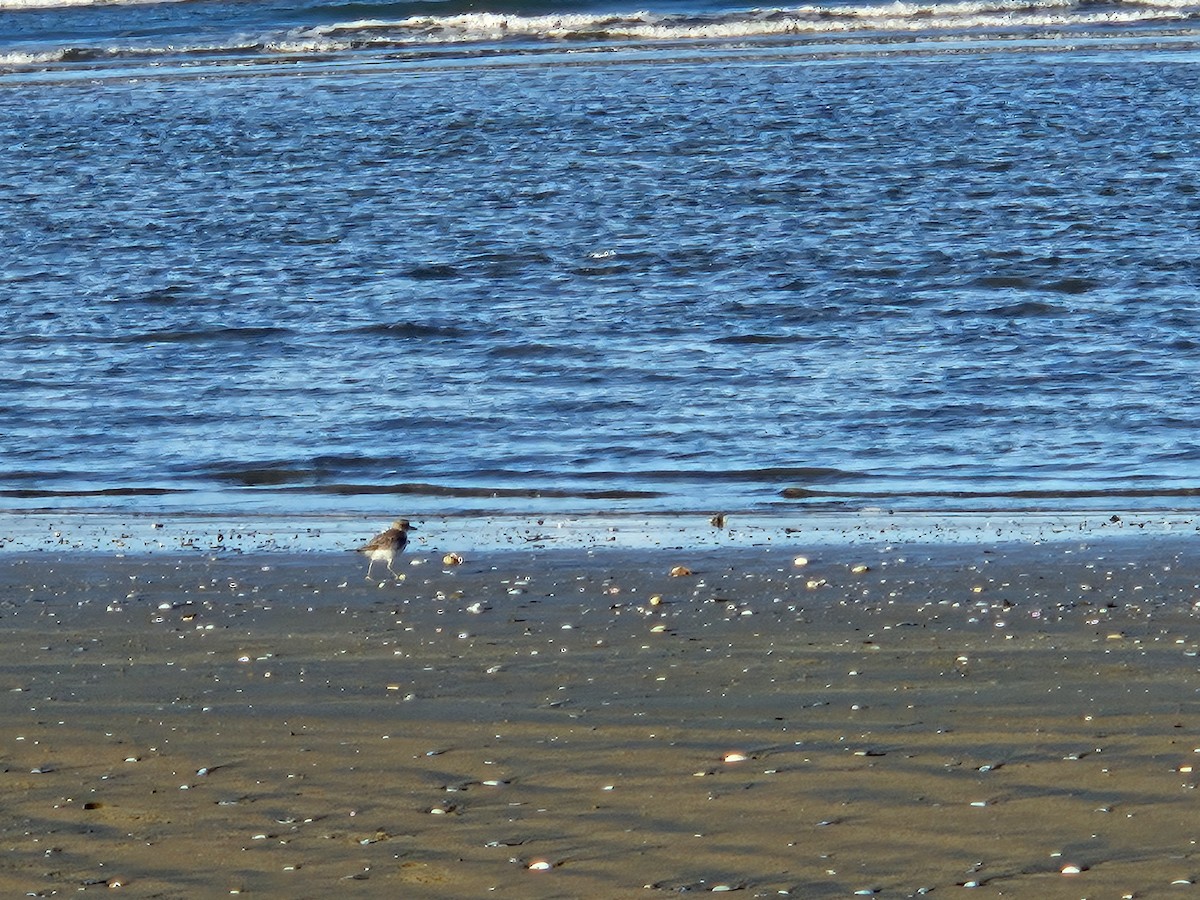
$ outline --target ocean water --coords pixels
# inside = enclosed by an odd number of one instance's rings
[[[1195,508],[1199,507],[1200,4],[1173,2],[820,3],[759,9],[706,0],[462,3],[262,0],[115,3],[0,0],[0,509],[403,514],[586,512]]]

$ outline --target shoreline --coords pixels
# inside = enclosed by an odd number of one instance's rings
[[[895,512],[867,509],[846,512],[728,513],[719,528],[710,514],[617,512],[613,513],[409,516],[418,529],[411,536],[413,550],[439,553],[611,546],[633,550],[672,548],[749,548],[798,544],[823,546],[900,543],[969,544],[1103,539],[1121,535],[1143,539],[1200,533],[1200,515],[1189,511],[1065,510]],[[70,511],[0,512],[0,553],[63,550],[128,554],[186,552],[251,553],[256,552],[323,552],[354,549],[396,517],[358,515],[179,514]]]
[[[122,888],[126,895],[171,898],[229,896],[642,897],[731,890],[743,896],[910,897],[977,884],[979,896],[1171,896],[1200,877],[1192,775],[1200,735],[1200,568],[1192,559],[1193,536],[1026,544],[825,545],[796,565],[797,547],[481,551],[450,567],[420,548],[406,561],[404,582],[368,583],[363,559],[349,553],[111,554],[42,551],[0,554],[0,717],[6,724],[0,771],[10,801],[0,891],[41,896]]]

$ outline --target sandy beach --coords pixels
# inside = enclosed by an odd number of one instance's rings
[[[459,566],[421,549],[403,560],[404,582],[367,583],[364,560],[350,553],[145,554],[9,552],[0,557],[0,773],[4,786],[0,895],[59,896],[112,892],[135,897],[536,897],[625,898],[707,892],[806,897],[957,895],[1055,898],[1192,896],[1200,873],[1193,765],[1200,765],[1198,584],[1193,538],[1111,538],[1079,542],[738,548],[515,550],[467,553]]]

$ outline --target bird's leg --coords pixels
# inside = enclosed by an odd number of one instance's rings
[[[369,581],[373,581],[371,574],[374,564],[376,560],[373,558],[369,560],[368,570],[365,578]]]
[[[392,573],[396,580],[399,581],[404,580],[404,576],[400,573],[396,572],[396,570],[392,567],[392,563],[389,561],[387,565],[388,570]]]

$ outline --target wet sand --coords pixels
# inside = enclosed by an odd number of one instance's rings
[[[1194,765],[1200,766],[1199,567],[1187,538],[1033,545],[788,547],[686,550],[512,550],[473,555],[448,568],[437,553],[404,560],[405,582],[375,586],[363,580],[364,562],[349,552],[106,556],[41,552],[0,555],[0,847],[0,896],[61,896],[112,892],[135,897],[536,897],[622,898],[733,890],[746,897],[951,896],[1064,898],[1200,896]]]

